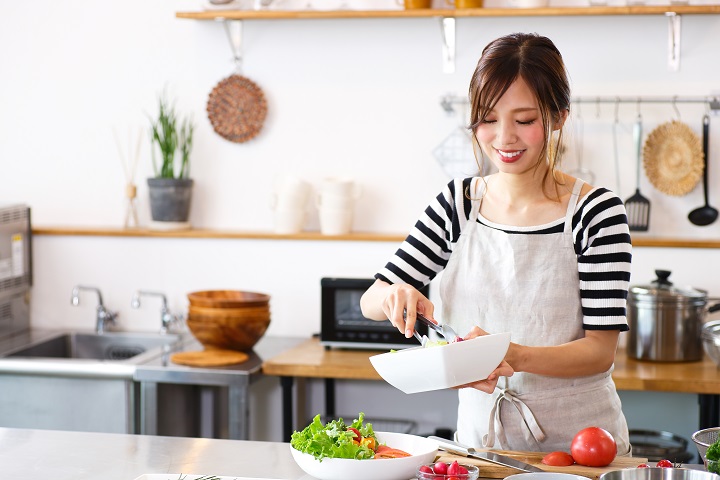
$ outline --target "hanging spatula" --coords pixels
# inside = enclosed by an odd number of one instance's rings
[[[642,118],[639,112],[633,130],[633,137],[636,149],[637,169],[636,190],[634,194],[625,201],[625,205],[628,219],[629,229],[632,231],[647,231],[649,227],[650,209],[650,201],[640,193],[639,186],[640,186],[642,155]]]

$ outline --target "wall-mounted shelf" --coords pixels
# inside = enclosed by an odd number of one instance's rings
[[[193,12],[176,12],[176,18],[207,20],[296,19],[330,19],[353,18],[412,18],[435,17],[497,17],[530,16],[590,16],[613,15],[663,15],[667,13],[686,14],[720,14],[720,5],[648,5],[646,6],[598,6],[576,7],[520,8],[439,9],[387,10],[368,11],[352,10],[323,11],[319,10],[290,10],[286,11],[264,10],[213,10]]]
[[[405,234],[378,233],[366,232],[355,232],[345,235],[332,236],[324,235],[319,232],[303,232],[296,234],[276,234],[272,232],[204,229],[192,229],[176,231],[164,231],[139,228],[105,227],[87,227],[35,226],[33,230],[33,235],[62,236],[138,237],[163,238],[233,239],[272,240],[302,240],[319,241],[402,242],[405,238]],[[634,247],[690,248],[720,248],[720,239],[685,239],[657,238],[641,236],[636,236],[633,240]]]

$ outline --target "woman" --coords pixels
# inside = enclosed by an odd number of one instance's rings
[[[627,330],[626,307],[631,257],[631,244],[624,205],[617,195],[602,187],[594,187],[559,170],[559,147],[571,100],[568,80],[561,54],[549,39],[533,34],[513,34],[494,40],[484,50],[470,84],[471,119],[470,128],[483,155],[499,170],[489,176],[453,180],[427,209],[389,263],[376,276],[375,284],[362,296],[361,305],[365,317],[379,320],[388,319],[408,337],[413,333],[416,311],[434,319],[434,305],[416,290],[441,272],[442,319],[467,339],[490,333],[511,332],[512,342],[503,363],[485,380],[459,388],[457,440],[468,445],[531,451],[568,450],[573,436],[584,427],[599,426],[609,431],[618,443],[618,455],[629,453],[628,429],[611,375],[620,331]]]

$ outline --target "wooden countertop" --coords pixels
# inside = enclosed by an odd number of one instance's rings
[[[707,394],[720,394],[720,369],[707,357],[697,362],[679,362],[667,363],[638,361],[628,358],[625,349],[620,349],[616,356],[613,378],[618,390],[655,391]],[[291,349],[271,358],[263,363],[262,370],[264,374],[277,376],[366,380],[382,380],[369,362],[369,357],[384,352],[375,350],[331,349],[327,350],[320,343],[318,338],[312,338]]]

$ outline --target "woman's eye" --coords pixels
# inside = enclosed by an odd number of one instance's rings
[[[518,123],[521,125],[530,125],[534,123],[535,121],[535,119],[531,119],[533,120],[522,121],[518,120]]]
[[[487,124],[491,124],[496,123],[496,120],[492,119],[486,119],[482,120],[482,123]]]

